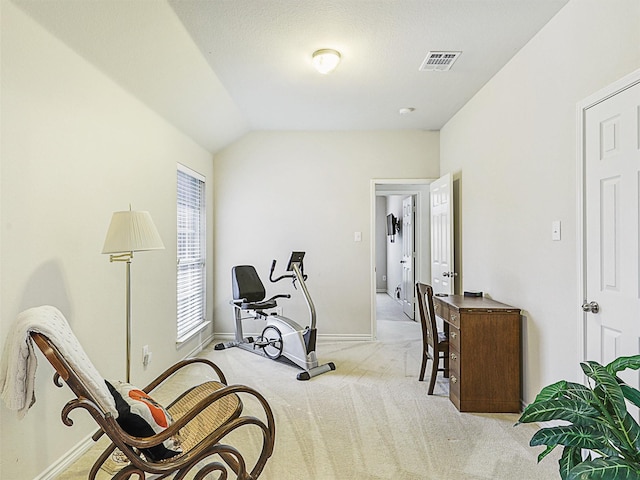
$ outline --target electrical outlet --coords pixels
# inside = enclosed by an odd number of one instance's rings
[[[148,344],[142,347],[142,362],[144,367],[147,367],[151,361],[152,353],[153,352],[150,352]]]

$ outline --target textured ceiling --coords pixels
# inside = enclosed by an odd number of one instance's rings
[[[23,11],[146,104],[211,151],[216,151],[250,130],[330,130],[411,129],[438,130],[566,4],[568,0],[173,0],[121,1],[13,0]],[[321,48],[339,49],[344,60],[334,73],[324,76],[315,72],[310,65],[311,52]],[[418,70],[429,50],[463,51],[449,72],[422,72]],[[399,115],[400,107],[416,108],[411,115]]]
[[[247,117],[252,129],[421,129],[438,130],[565,4],[566,0],[279,0],[190,1],[170,0],[171,5],[238,106]],[[463,51],[450,72],[419,72],[419,67],[430,50]],[[333,48],[341,52],[343,61],[335,72],[327,76],[317,74],[310,66],[311,53],[320,48]],[[415,107],[415,112],[408,116],[399,116],[400,107]]]

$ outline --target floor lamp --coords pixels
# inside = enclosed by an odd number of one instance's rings
[[[130,211],[114,212],[107,233],[102,252],[104,254],[110,254],[110,262],[126,262],[126,382],[130,384],[131,344],[131,302],[130,269],[134,251],[140,251],[164,249],[164,246],[148,211]]]

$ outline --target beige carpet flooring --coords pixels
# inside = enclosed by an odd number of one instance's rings
[[[264,359],[239,349],[218,351],[208,348],[201,354],[215,361],[223,370],[229,382],[251,385],[270,401],[277,423],[275,451],[260,478],[266,480],[402,479],[407,480],[559,480],[556,452],[537,465],[536,458],[541,449],[527,446],[536,428],[533,424],[514,427],[518,414],[498,414],[461,413],[448,401],[448,381],[439,377],[433,397],[426,395],[428,384],[417,380],[420,366],[421,343],[420,326],[402,315],[397,303],[385,295],[379,296],[378,321],[378,342],[319,343],[319,362],[335,361],[338,369],[303,383],[295,379],[297,370],[289,365]],[[85,478],[96,452],[94,447],[59,478],[70,480]],[[197,380],[203,372],[193,372],[177,379],[156,395],[158,400],[165,401],[184,386]],[[232,439],[241,451],[257,453],[257,439],[250,435],[238,434]],[[246,409],[252,411],[256,406],[247,401]]]

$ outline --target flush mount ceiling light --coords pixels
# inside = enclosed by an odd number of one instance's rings
[[[322,49],[315,51],[312,55],[312,63],[314,67],[319,73],[323,74],[327,74],[335,70],[339,63],[340,63],[341,57],[340,53],[338,51],[331,49]]]
[[[408,115],[414,112],[416,108],[412,107],[404,107],[399,109],[399,114],[402,115]]]

